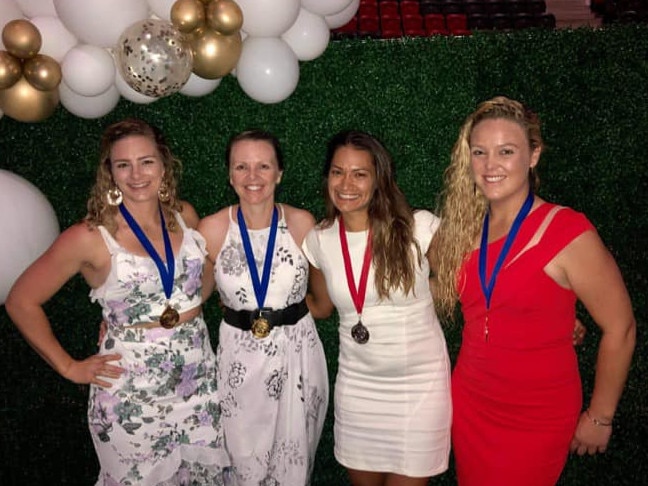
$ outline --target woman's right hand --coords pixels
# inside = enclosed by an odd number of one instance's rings
[[[97,354],[82,360],[73,360],[69,367],[62,375],[67,379],[78,384],[93,384],[102,387],[109,388],[113,385],[109,382],[104,380],[103,378],[117,379],[125,372],[125,368],[109,363],[121,359],[121,354],[115,354],[101,355]]]

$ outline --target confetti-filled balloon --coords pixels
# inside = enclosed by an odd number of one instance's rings
[[[169,22],[162,20],[148,19],[135,23],[125,30],[119,40],[115,50],[120,71],[124,79],[134,90],[147,96],[159,98],[170,95],[180,90],[188,80],[192,71],[193,61],[191,48],[181,33]]]

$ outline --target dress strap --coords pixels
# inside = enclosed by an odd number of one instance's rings
[[[174,213],[176,220],[180,226],[183,231],[183,233],[187,231],[188,229],[184,220],[181,215],[178,211],[174,211]]]
[[[233,210],[234,206],[232,205],[230,205],[228,209],[229,218],[230,224],[230,228],[232,225],[232,223],[236,223],[233,216]]]
[[[121,247],[107,229],[104,226],[100,225],[97,227],[103,239],[110,254],[114,255]]]

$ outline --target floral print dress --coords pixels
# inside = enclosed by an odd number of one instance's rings
[[[274,327],[268,337],[257,339],[251,334],[221,321],[217,353],[219,392],[222,398],[222,422],[228,449],[239,486],[302,486],[310,483],[315,454],[324,423],[328,402],[328,378],[323,348],[310,312],[296,324]],[[288,230],[280,205],[281,218],[277,232],[269,286],[264,306],[280,310],[305,298],[308,278],[308,263]],[[214,270],[222,304],[235,310],[255,310],[257,305],[238,225],[232,217],[232,207],[228,232]],[[262,230],[248,230],[258,271],[262,273],[269,232],[267,228]]]
[[[100,348],[100,354],[119,353],[122,357],[118,364],[127,370],[117,379],[110,388],[91,386],[88,413],[89,426],[101,468],[96,486],[136,485],[140,486],[235,485],[229,469],[229,460],[224,448],[216,381],[216,362],[202,314],[173,328],[132,328],[134,324],[157,321],[167,304],[157,267],[151,258],[132,254],[119,245],[104,227],[98,227],[111,254],[111,271],[105,283],[90,292],[91,299],[101,304],[107,331]],[[178,219],[183,231],[183,242],[176,260],[174,283],[170,304],[181,313],[201,305],[201,280],[205,250],[204,239],[195,231],[186,227],[178,215]]]

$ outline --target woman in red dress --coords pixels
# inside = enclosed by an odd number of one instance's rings
[[[625,382],[635,344],[635,322],[628,293],[616,263],[585,216],[569,208],[553,205],[535,196],[535,169],[543,149],[538,118],[518,102],[499,96],[481,104],[465,122],[453,150],[451,163],[446,172],[439,230],[435,238],[436,311],[449,318],[460,301],[464,322],[462,344],[452,377],[453,419],[452,437],[458,479],[461,486],[547,486],[556,484],[570,450],[579,454],[605,452],[612,430],[612,421]],[[577,358],[572,344],[576,299],[581,301],[601,329],[595,384],[589,405],[583,412]]]

